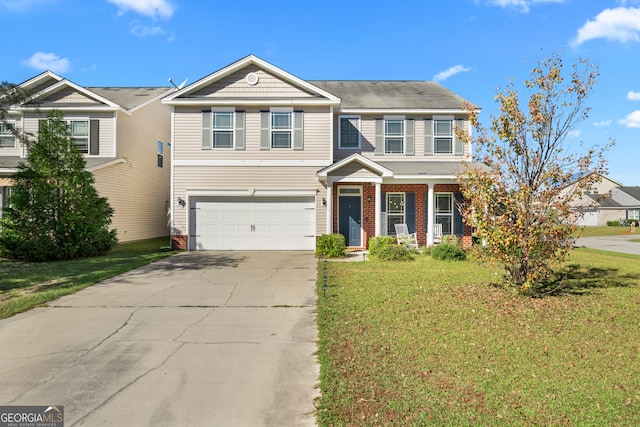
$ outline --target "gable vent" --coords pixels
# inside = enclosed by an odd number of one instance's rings
[[[258,75],[256,73],[252,72],[246,75],[246,82],[250,85],[255,85],[258,83],[259,79]]]

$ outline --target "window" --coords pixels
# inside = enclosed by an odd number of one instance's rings
[[[404,145],[404,119],[384,119],[384,143],[385,153],[390,154],[402,154]]]
[[[163,167],[163,151],[164,145],[162,141],[157,141],[157,166],[161,168]]]
[[[640,209],[632,209],[627,211],[627,219],[629,220],[633,220],[640,221]]]
[[[225,148],[229,149],[233,148],[234,118],[234,112],[213,112],[213,148]]]
[[[288,149],[292,148],[292,112],[271,112],[271,149]]]
[[[10,126],[4,123],[0,123],[0,148],[15,148],[15,137],[13,134]]]
[[[453,193],[435,193],[435,224],[442,224],[443,234],[453,234]]]
[[[68,122],[71,136],[71,140],[77,149],[82,153],[88,153],[89,143],[89,120],[71,120]]]
[[[360,118],[356,116],[341,116],[339,120],[339,149],[360,149]]]
[[[436,119],[438,120],[433,120],[434,124],[434,150],[436,154],[453,154],[453,120],[448,120]]]
[[[389,235],[395,235],[395,224],[402,224],[406,223],[405,218],[405,193],[387,193],[387,231]]]

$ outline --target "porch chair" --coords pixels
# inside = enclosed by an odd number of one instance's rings
[[[396,233],[396,237],[398,244],[402,244],[408,246],[406,247],[418,249],[418,245],[416,233],[409,233],[408,230],[407,224],[394,224],[395,229]]]
[[[442,224],[437,223],[433,225],[434,236],[433,240],[434,244],[442,242],[443,238]]]

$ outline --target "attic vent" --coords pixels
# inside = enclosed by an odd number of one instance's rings
[[[256,73],[252,72],[246,75],[246,82],[250,85],[255,85],[258,83],[259,79],[258,75]]]

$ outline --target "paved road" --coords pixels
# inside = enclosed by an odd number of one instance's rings
[[[314,403],[319,370],[314,354],[316,350],[315,301],[316,262],[312,252],[249,252],[243,253],[190,252],[183,253],[106,281],[73,295],[59,299],[47,306],[0,321],[0,405],[64,405],[66,426],[309,426],[315,424]]]
[[[640,242],[633,242],[632,239],[640,239],[640,233],[634,233],[636,234],[609,236],[580,237],[576,242],[575,247],[585,247],[609,251],[640,255]]]

